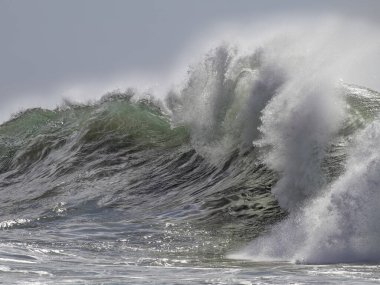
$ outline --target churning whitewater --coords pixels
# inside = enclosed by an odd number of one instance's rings
[[[377,114],[380,109],[380,94],[375,91],[342,81],[339,75],[348,67],[346,58],[336,57],[342,46],[330,47],[334,36],[294,35],[288,36],[279,35],[254,47],[224,43],[210,50],[199,63],[192,65],[183,84],[172,88],[163,99],[137,89],[110,92],[97,101],[86,104],[65,103],[53,110],[34,108],[18,113],[0,126],[0,173],[1,233],[0,270],[9,282],[14,274],[23,274],[20,280],[53,282],[59,276],[68,282],[116,280],[126,270],[132,274],[153,267],[190,268],[185,274],[191,281],[192,270],[233,266],[244,260],[259,262],[293,262],[299,264],[380,262],[380,175],[380,121]],[[231,270],[220,275],[215,269],[210,274],[210,283],[223,284],[241,280]],[[162,276],[163,283],[174,281]]]

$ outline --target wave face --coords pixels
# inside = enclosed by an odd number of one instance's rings
[[[122,235],[115,223],[127,223],[146,226],[135,230],[136,242],[152,246],[145,233],[152,224],[160,224],[165,234],[174,225],[178,229],[170,239],[176,253],[189,257],[189,243],[205,246],[194,253],[203,256],[224,256],[228,250],[254,239],[251,245],[229,257],[253,260],[287,260],[312,263],[379,261],[379,193],[378,188],[380,124],[377,117],[380,106],[380,94],[368,89],[339,82],[328,72],[316,72],[325,63],[310,61],[310,56],[291,53],[292,45],[281,45],[281,50],[263,47],[247,53],[227,45],[223,45],[209,52],[201,62],[190,69],[188,79],[182,87],[169,91],[164,103],[150,97],[144,98],[137,91],[115,92],[92,104],[77,105],[68,103],[54,110],[31,109],[21,113],[0,126],[0,151],[1,229],[47,229],[47,236],[60,240],[56,235],[81,237],[96,236],[91,228],[97,223],[107,237]],[[206,242],[189,235],[189,227],[206,234],[211,239]],[[48,229],[53,226],[55,233]]]

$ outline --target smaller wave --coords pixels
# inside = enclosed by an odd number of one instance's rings
[[[10,220],[1,221],[0,224],[0,230],[10,229],[11,228],[23,226],[29,224],[31,221],[32,220],[21,218],[18,219]]]
[[[62,106],[54,110],[36,109],[29,109],[14,116],[14,118],[0,126],[0,155],[1,159],[0,172],[4,172],[17,169],[22,173],[32,165],[48,158],[58,161],[75,156],[87,156],[95,151],[116,152],[122,149],[139,146],[143,148],[160,147],[171,147],[182,144],[186,140],[188,135],[185,128],[171,128],[169,119],[154,102],[148,99],[132,100],[132,90],[124,93],[110,93],[97,102],[87,105],[77,105],[67,102]]]

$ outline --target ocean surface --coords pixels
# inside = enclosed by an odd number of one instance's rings
[[[204,60],[190,69],[187,80],[180,88],[173,88],[164,99],[134,89],[110,92],[97,101],[85,104],[65,103],[53,110],[34,108],[18,113],[0,127],[0,284],[353,284],[378,284],[380,280],[380,175],[380,121],[377,116],[380,109],[380,93],[366,88],[333,80],[304,67],[309,63],[300,57],[286,65],[269,51],[258,49],[251,53],[240,54],[233,48],[219,46],[205,56]]]

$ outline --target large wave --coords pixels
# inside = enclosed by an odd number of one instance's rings
[[[114,92],[91,104],[74,104],[67,102],[55,110],[31,109],[21,113],[0,126],[0,179],[3,228],[33,226],[68,215],[76,215],[116,208],[146,219],[186,221],[238,240],[237,244],[256,237],[251,245],[230,257],[257,260],[288,260],[310,263],[379,261],[379,236],[378,186],[379,156],[376,150],[380,139],[380,124],[376,118],[380,105],[380,96],[377,92],[340,81],[341,71],[347,68],[346,58],[336,58],[337,51],[344,56],[353,51],[341,52],[345,42],[331,49],[334,33],[293,35],[279,35],[257,46],[249,47],[225,43],[211,50],[201,61],[190,68],[185,83],[169,91],[163,102],[150,95],[131,89],[124,92]]]

